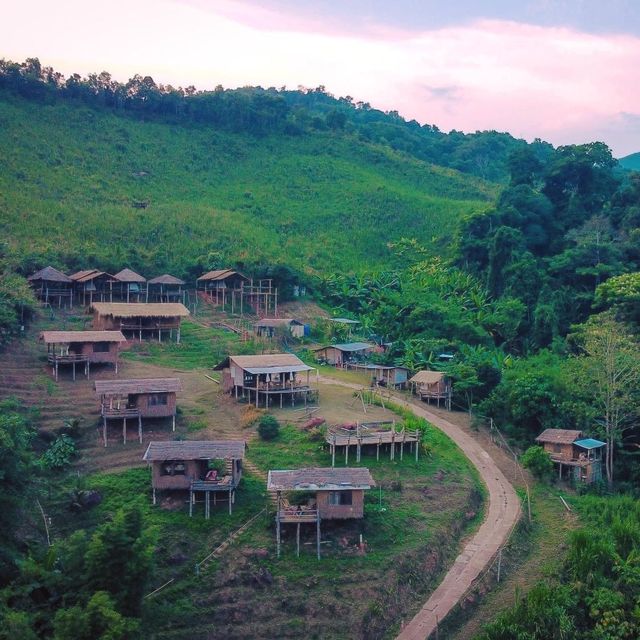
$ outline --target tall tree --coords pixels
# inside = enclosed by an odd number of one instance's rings
[[[592,317],[584,324],[578,337],[581,353],[576,362],[576,380],[586,397],[591,398],[601,436],[607,444],[605,463],[607,481],[611,487],[614,479],[614,453],[621,445],[625,434],[637,425],[639,407],[635,396],[640,380],[640,345],[624,324],[618,322],[612,312],[606,312]]]

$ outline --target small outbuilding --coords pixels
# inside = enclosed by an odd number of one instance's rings
[[[568,468],[571,478],[577,483],[584,483],[588,484],[602,479],[602,464],[603,454],[606,448],[606,443],[592,438],[584,438],[582,430],[546,429],[535,439],[550,456],[554,463],[558,465],[559,480],[563,478],[563,474]]]
[[[91,364],[106,363],[114,365],[116,374],[118,369],[118,358],[120,346],[127,341],[121,331],[42,331],[39,339],[44,342],[47,347],[47,360],[51,365],[54,376],[57,382],[60,365],[68,365],[72,367],[74,382],[76,377],[76,366],[80,365],[84,370],[85,376],[89,378]]]
[[[417,395],[421,400],[429,402],[435,400],[439,408],[441,400],[447,410],[451,411],[452,395],[452,387],[451,380],[443,372],[427,370],[423,370],[416,373],[409,381],[411,385],[413,393]]]
[[[116,286],[117,293],[120,299],[125,302],[139,302],[146,301],[147,297],[147,291],[146,287],[147,279],[127,267],[113,276]]]
[[[67,305],[70,309],[73,305],[73,299],[74,283],[70,277],[51,266],[47,266],[33,274],[27,278],[37,298],[46,305],[62,307]]]
[[[177,343],[180,343],[180,328],[182,318],[187,317],[191,314],[182,303],[94,303],[91,307],[93,314],[93,328],[99,330],[119,330],[141,340],[145,337],[152,338],[157,337],[161,342],[163,334],[168,332],[171,339],[175,331]]]
[[[176,302],[180,302],[184,303],[184,298],[185,290],[183,289],[185,282],[178,278],[169,274],[165,274],[149,280],[147,284],[148,300],[152,302],[163,302],[167,303]]]
[[[279,330],[284,333],[287,332],[292,336],[296,338],[300,338],[304,337],[305,331],[304,323],[298,321],[290,318],[263,318],[253,324],[257,336],[270,339],[274,338]]]
[[[69,276],[74,283],[75,295],[76,300],[80,301],[82,305],[90,305],[95,301],[112,301],[113,297],[113,291],[114,277],[107,273],[94,269],[88,269],[79,271]]]
[[[351,364],[361,363],[365,362],[367,356],[374,352],[376,348],[374,344],[359,342],[352,343],[336,344],[322,347],[315,349],[316,356],[319,361],[338,367],[345,367]]]
[[[264,354],[262,355],[249,355],[229,356],[215,367],[215,370],[222,371],[222,385],[225,392],[234,393],[236,398],[246,397],[258,407],[262,399],[266,409],[278,400],[282,409],[284,397],[290,400],[292,407],[298,398],[306,403],[313,396],[317,396],[317,388],[311,388],[310,373],[314,368],[307,365],[293,354]]]
[[[210,499],[212,494],[214,507],[219,501],[227,501],[230,515],[235,501],[235,493],[242,476],[242,463],[245,453],[245,442],[238,440],[223,440],[219,441],[151,441],[143,457],[152,467],[153,504],[156,505],[156,492],[166,490],[188,490],[190,494],[189,506],[189,516],[193,515],[193,506],[198,492],[204,493],[205,517],[210,518]],[[212,467],[213,462],[221,462],[223,468]]]
[[[123,443],[127,442],[127,420],[137,421],[139,442],[142,443],[142,419],[147,418],[161,418],[170,417],[172,421],[172,428],[175,432],[176,410],[176,393],[182,390],[181,380],[177,378],[159,378],[155,379],[99,380],[94,382],[95,392],[100,398],[100,410],[103,421],[103,434],[104,446],[107,447],[107,420],[122,420],[123,430]]]
[[[358,468],[305,468],[293,470],[272,470],[268,472],[267,491],[276,493],[277,500],[276,523],[277,551],[279,557],[281,544],[281,525],[288,523],[297,524],[297,554],[300,549],[300,524],[313,522],[316,526],[317,544],[317,555],[320,559],[321,520],[350,519],[364,518],[364,491],[376,486],[368,468]],[[312,493],[316,496],[303,504],[292,496],[296,492]]]
[[[402,366],[384,365],[373,363],[352,363],[347,366],[356,371],[362,371],[372,376],[372,386],[379,386],[391,388],[402,389],[406,386],[409,369]]]

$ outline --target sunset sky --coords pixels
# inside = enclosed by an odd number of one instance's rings
[[[618,157],[640,150],[640,13],[636,0],[447,0],[270,0],[266,1],[204,0],[62,0],[55,2],[24,0],[5,4],[0,22],[0,57],[20,61],[33,56],[67,74],[107,71],[123,82],[135,73],[152,76],[156,82],[206,89],[255,85],[295,88],[323,86],[337,97],[349,95],[383,110],[398,110],[402,116],[438,126],[442,131],[497,129],[530,140],[538,136],[556,145],[603,140]]]

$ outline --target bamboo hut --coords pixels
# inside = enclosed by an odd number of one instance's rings
[[[60,308],[64,306],[73,307],[73,295],[74,283],[68,276],[51,266],[47,266],[33,274],[27,278],[37,298],[46,305],[52,306],[56,305]]]
[[[292,337],[299,338],[304,337],[305,327],[304,323],[291,318],[262,318],[253,324],[255,332],[257,336],[269,339],[273,339],[279,330],[289,333]]]
[[[603,453],[606,448],[606,443],[592,438],[584,438],[582,430],[546,429],[535,439],[550,456],[552,460],[558,467],[558,476],[561,480],[566,472],[575,483],[582,483],[589,484],[602,479],[602,465]]]
[[[172,339],[175,331],[177,343],[180,343],[180,330],[182,318],[187,317],[191,314],[184,305],[180,303],[94,303],[91,307],[93,314],[93,328],[99,330],[119,330],[142,341],[143,337],[152,338],[158,337],[158,341],[162,341],[163,334],[169,333],[169,338]]]
[[[234,393],[236,399],[246,397],[259,408],[261,399],[266,409],[278,400],[281,408],[286,397],[294,407],[297,399],[303,400],[306,406],[308,400],[317,395],[317,388],[311,387],[310,372],[316,370],[302,362],[298,357],[292,354],[266,354],[260,355],[229,356],[213,369],[222,371],[222,385],[225,392]],[[304,374],[304,379],[299,378]]]
[[[120,300],[127,303],[132,302],[142,302],[147,300],[146,280],[144,277],[128,268],[125,268],[113,276],[116,286],[114,287]]]
[[[213,505],[224,501],[228,502],[228,512],[232,514],[232,506],[235,501],[235,493],[242,476],[242,463],[245,452],[245,441],[227,440],[219,441],[188,441],[150,442],[143,458],[151,465],[152,475],[153,504],[156,505],[156,492],[167,490],[189,490],[189,515],[193,516],[193,508],[198,493],[204,494],[205,518],[210,518],[211,496],[213,496]],[[220,471],[211,469],[212,461],[224,461],[224,470]]]
[[[376,348],[374,344],[359,342],[335,344],[321,347],[315,349],[316,356],[319,361],[338,367],[347,367],[347,365],[365,362],[367,356],[374,352]]]
[[[47,345],[47,360],[51,366],[56,382],[58,378],[59,368],[62,365],[71,366],[74,382],[76,378],[76,366],[81,366],[88,380],[91,364],[106,363],[114,365],[116,374],[118,370],[118,357],[121,344],[127,341],[121,331],[44,331],[40,333],[40,340]]]
[[[297,556],[300,551],[300,524],[313,524],[316,528],[316,549],[318,560],[320,556],[321,520],[360,519],[364,517],[364,491],[376,486],[368,468],[359,468],[305,468],[294,470],[272,470],[268,472],[267,491],[276,493],[277,502],[276,523],[277,556],[281,554],[281,528],[283,524],[296,524]],[[312,493],[316,496],[305,504],[290,502],[296,492]]]
[[[185,282],[178,278],[169,274],[164,274],[148,281],[147,286],[148,300],[152,302],[168,303],[175,302],[184,302],[184,298],[185,290],[183,289]]]
[[[69,276],[74,283],[75,295],[76,300],[81,301],[81,305],[90,305],[95,301],[112,301],[113,297],[113,289],[114,277],[107,273],[94,269],[79,271]]]
[[[415,374],[409,381],[412,387],[412,390],[421,400],[429,402],[435,400],[439,408],[441,400],[447,410],[451,411],[452,395],[452,387],[451,380],[442,372],[427,370],[423,370]]]
[[[179,378],[160,378],[156,379],[98,380],[94,382],[95,391],[100,398],[101,415],[103,420],[103,434],[104,446],[107,447],[107,420],[122,420],[123,443],[127,443],[127,420],[137,421],[138,431],[138,439],[142,444],[143,430],[143,419],[172,417],[172,430],[175,431],[176,421],[176,392],[183,390]]]

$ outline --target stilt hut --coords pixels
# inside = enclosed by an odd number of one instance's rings
[[[121,330],[124,334],[140,339],[157,337],[160,342],[163,336],[169,333],[169,339],[173,338],[175,332],[177,342],[180,343],[180,328],[182,318],[187,317],[191,314],[184,305],[180,303],[94,303],[91,307],[93,314],[92,327],[98,330]]]
[[[274,287],[272,279],[262,279],[256,280],[250,279],[240,273],[230,269],[208,271],[197,279],[196,285],[197,291],[211,303],[224,306],[230,304],[232,313],[238,312],[242,315],[250,306],[258,316],[277,315],[277,309],[278,289]]]
[[[153,504],[156,505],[156,492],[164,490],[188,490],[190,494],[189,507],[189,515],[193,516],[193,508],[198,492],[204,494],[205,518],[209,519],[211,496],[214,506],[219,502],[227,501],[229,514],[232,514],[232,506],[235,501],[235,493],[242,476],[242,463],[245,452],[245,441],[223,440],[221,441],[188,441],[150,442],[143,457],[152,467]],[[223,469],[211,467],[214,461],[222,462]]]
[[[422,400],[430,403],[434,399],[437,403],[438,408],[441,402],[447,410],[451,411],[452,393],[452,386],[451,381],[443,372],[424,370],[415,374],[409,381],[412,387],[412,391]]]
[[[100,380],[94,382],[96,394],[100,397],[101,415],[103,419],[103,434],[104,446],[107,447],[107,420],[122,420],[123,443],[127,442],[127,420],[133,420],[137,422],[138,432],[138,439],[142,444],[142,421],[146,418],[161,418],[168,417],[172,418],[172,428],[175,432],[176,412],[176,392],[183,390],[179,378],[159,378],[157,379]]]
[[[277,556],[280,557],[281,543],[281,528],[283,524],[296,524],[297,556],[300,551],[300,525],[306,523],[316,525],[316,550],[318,559],[320,559],[321,520],[350,519],[359,519],[364,517],[364,491],[376,486],[368,468],[305,468],[295,470],[272,470],[268,472],[267,491],[276,493],[277,500],[276,523]],[[299,499],[296,503],[295,492],[311,493],[316,495],[303,504]]]
[[[90,364],[105,363],[114,365],[116,374],[118,369],[118,357],[121,344],[127,341],[121,331],[44,331],[40,333],[40,340],[47,345],[47,359],[51,366],[56,382],[58,378],[59,366],[71,366],[74,382],[76,378],[76,367],[81,366],[88,380],[90,373]]]
[[[95,269],[81,270],[69,276],[74,283],[75,298],[80,301],[82,305],[90,305],[95,301],[105,302],[113,300],[113,289],[114,277],[107,273]]]
[[[338,367],[345,367],[349,364],[354,364],[360,362],[364,362],[369,355],[375,351],[375,345],[369,343],[357,342],[352,343],[336,344],[322,347],[315,349],[316,356],[319,361]]]
[[[562,479],[566,471],[575,483],[582,483],[589,484],[602,479],[602,461],[604,452],[606,448],[606,443],[592,438],[584,438],[582,431],[576,430],[554,429],[546,429],[536,438],[536,442],[542,445],[558,468],[559,479]]]
[[[301,361],[298,357],[292,354],[266,354],[264,355],[252,355],[230,356],[216,366],[215,370],[222,371],[222,385],[225,392],[234,393],[236,398],[245,397],[259,408],[261,399],[265,408],[272,406],[274,402],[279,400],[279,404],[282,409],[284,399],[289,399],[293,407],[297,399],[304,401],[305,405],[310,398],[317,395],[317,388],[311,388],[310,372],[316,370]],[[300,374],[304,374],[304,379],[300,379]]]
[[[345,366],[356,371],[363,371],[372,376],[372,385],[400,389],[406,388],[407,380],[409,370],[405,367],[399,366],[383,365],[372,363],[350,363]]]
[[[113,276],[116,283],[117,294],[120,300],[124,302],[145,302],[147,299],[147,290],[146,286],[147,282],[144,277],[128,268],[125,268]]]
[[[291,318],[263,318],[253,324],[257,336],[269,339],[273,339],[279,331],[283,334],[287,333],[296,338],[303,338],[305,329],[303,323]]]
[[[345,457],[345,466],[349,464],[349,455],[351,447],[355,449],[356,462],[360,462],[362,453],[367,450],[371,451],[375,448],[377,461],[380,457],[380,450],[388,450],[390,460],[395,460],[397,454],[402,462],[404,457],[405,449],[418,461],[421,436],[420,430],[397,429],[395,422],[371,422],[367,423],[358,423],[351,425],[329,427],[324,438],[330,448],[332,459],[332,467],[335,466],[336,456],[340,448],[343,448]]]
[[[228,302],[232,302],[235,298],[234,292],[240,296],[240,304],[242,299],[241,291],[244,285],[249,283],[250,279],[242,274],[231,269],[222,269],[209,271],[198,278],[196,282],[196,288],[208,296],[211,301],[215,304],[224,306]]]
[[[184,302],[184,292],[183,288],[186,283],[182,280],[169,274],[164,274],[148,281],[147,285],[148,295],[148,300],[152,302]]]
[[[33,274],[27,278],[37,298],[46,305],[71,308],[73,305],[73,293],[74,283],[68,276],[51,266],[48,266]]]

